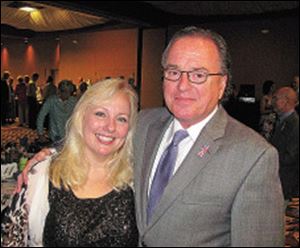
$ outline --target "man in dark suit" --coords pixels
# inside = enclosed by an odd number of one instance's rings
[[[284,87],[277,90],[274,95],[273,100],[274,108],[278,115],[278,119],[275,126],[275,130],[273,135],[271,139],[271,143],[276,147],[279,153],[279,163],[280,165],[279,172],[284,194],[285,199],[288,200],[293,197],[299,197],[299,117],[295,110],[295,107],[297,103],[297,94],[292,88],[288,87]]]

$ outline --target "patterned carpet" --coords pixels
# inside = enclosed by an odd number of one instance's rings
[[[299,247],[299,198],[293,198],[289,204],[287,208],[286,215],[286,221],[285,234],[286,238],[285,247]],[[34,143],[38,136],[37,135],[36,131],[23,127],[19,127],[15,124],[9,126],[1,127],[1,147],[3,147],[9,142],[16,142],[19,146],[20,139],[26,136],[28,139],[28,143]],[[3,193],[1,188],[1,195]]]
[[[11,125],[2,127],[1,125],[1,146],[6,144],[9,142],[17,142],[15,143],[19,144],[19,139],[25,137],[25,136],[28,137],[29,143],[35,142],[33,141],[38,138],[37,132],[31,129],[23,127],[20,127],[15,124]]]

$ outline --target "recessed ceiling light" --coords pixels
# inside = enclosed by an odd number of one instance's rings
[[[35,4],[33,5],[26,2],[20,1],[10,1],[10,2],[7,6],[7,7],[14,8],[25,11],[30,12],[31,12],[42,9],[45,7],[41,6]]]
[[[38,10],[36,8],[27,6],[23,6],[25,7],[21,7],[18,9],[28,12],[32,12]]]
[[[261,32],[263,34],[267,34],[271,31],[268,29],[262,29]]]

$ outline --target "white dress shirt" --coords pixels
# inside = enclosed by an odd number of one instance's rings
[[[218,105],[205,119],[200,122],[189,127],[186,131],[188,132],[189,136],[184,139],[179,143],[178,148],[178,153],[175,166],[174,168],[173,175],[176,173],[182,163],[205,126],[211,119],[218,110]],[[154,176],[160,159],[163,153],[167,148],[171,142],[176,131],[183,129],[179,121],[175,117],[174,120],[171,122],[164,135],[155,158],[150,177],[150,181],[148,190],[148,194],[149,194]]]

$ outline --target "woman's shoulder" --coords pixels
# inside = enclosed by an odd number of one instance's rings
[[[29,175],[29,177],[36,176],[36,177],[42,175],[40,174],[44,174],[48,169],[51,163],[52,157],[50,156],[45,159],[45,160],[38,162],[32,166],[32,167],[29,171],[28,177]]]

